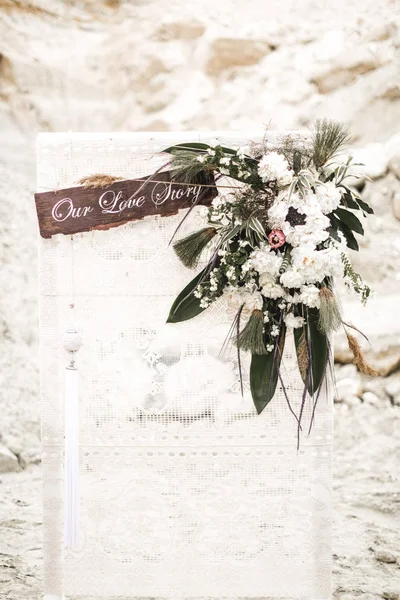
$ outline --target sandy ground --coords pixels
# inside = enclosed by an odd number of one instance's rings
[[[342,600],[377,600],[383,598],[394,600],[400,597],[400,479],[398,475],[398,467],[400,459],[400,409],[394,406],[378,407],[365,404],[350,408],[346,403],[335,406],[334,494],[333,571],[334,598]],[[41,493],[40,468],[33,466],[20,473],[3,474],[0,479],[0,520],[1,542],[0,567],[0,599],[5,600],[35,600],[41,597],[42,564],[41,517],[40,499]]]

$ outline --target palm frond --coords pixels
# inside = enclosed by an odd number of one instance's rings
[[[172,156],[170,170],[172,173],[173,180],[185,183],[191,183],[195,182],[200,173],[205,170],[205,165],[197,159],[204,153],[187,150],[176,150]]]
[[[316,121],[312,135],[312,142],[313,152],[312,157],[316,168],[320,168],[341,149],[344,145],[350,141],[350,137],[346,128],[344,125],[338,122],[324,118],[324,119]]]

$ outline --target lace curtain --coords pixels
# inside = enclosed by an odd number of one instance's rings
[[[330,599],[331,547],[331,426],[332,408],[330,394],[321,394],[311,435],[303,434],[299,452],[296,447],[297,426],[280,388],[266,410],[258,417],[249,392],[247,359],[243,364],[245,394],[242,398],[235,350],[220,351],[234,316],[222,300],[191,321],[177,325],[164,323],[173,300],[192,275],[175,256],[168,242],[183,214],[166,218],[152,217],[109,230],[40,239],[40,285],[41,387],[45,552],[45,598],[52,599],[159,597],[253,597],[318,600]],[[166,160],[157,153],[167,145],[187,140],[209,141],[217,136],[225,143],[237,146],[262,136],[213,133],[122,134],[42,134],[38,141],[38,192],[74,185],[81,176],[99,172],[133,178],[150,174]],[[84,344],[77,356],[80,378],[80,481],[81,491],[80,546],[74,549],[63,550],[63,380],[67,357],[61,342],[72,315],[81,332]],[[302,389],[289,336],[282,367],[291,404],[298,412]],[[201,207],[187,219],[183,233],[197,229],[205,220]],[[304,424],[310,419],[311,401],[306,406]]]

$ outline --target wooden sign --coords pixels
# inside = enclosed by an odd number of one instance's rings
[[[132,221],[140,220],[147,216],[157,215],[166,216],[174,215],[180,210],[197,204],[209,206],[218,193],[212,176],[204,172],[200,174],[196,184],[172,183],[170,171],[158,173],[147,183],[147,176],[137,180],[116,181],[106,187],[96,188],[75,187],[66,189],[35,194],[35,199],[41,237],[48,238],[56,234],[71,234],[98,229],[105,230]]]

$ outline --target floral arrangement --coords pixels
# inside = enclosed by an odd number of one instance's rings
[[[220,192],[208,210],[208,226],[174,243],[174,251],[185,266],[195,269],[204,250],[208,246],[208,263],[180,293],[171,307],[168,322],[176,323],[194,318],[223,296],[235,311],[230,335],[237,347],[240,367],[240,351],[251,352],[250,387],[255,407],[260,414],[272,399],[279,379],[287,397],[280,369],[287,329],[293,329],[299,371],[304,383],[302,411],[307,393],[314,399],[314,408],[332,360],[330,338],[332,332],[343,325],[357,365],[364,373],[373,374],[373,370],[366,363],[356,338],[349,333],[349,325],[343,322],[340,306],[334,286],[335,277],[343,277],[347,286],[359,295],[364,304],[371,290],[353,269],[347,249],[359,250],[356,234],[364,235],[363,225],[354,212],[359,211],[365,216],[374,212],[346,183],[354,164],[351,157],[339,161],[338,156],[348,139],[347,131],[341,124],[323,119],[316,122],[311,136],[307,139],[290,135],[283,137],[279,143],[269,143],[267,133],[262,144],[251,144],[249,149],[224,147],[219,144],[184,143],[165,149],[171,156],[171,167],[175,181],[194,183],[201,172],[212,173]],[[300,426],[301,414],[296,417]],[[223,181],[233,184],[224,186]]]

